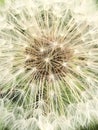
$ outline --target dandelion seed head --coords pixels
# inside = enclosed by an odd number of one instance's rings
[[[40,78],[42,74],[43,76],[44,77],[42,78],[47,79],[47,75],[48,77],[50,73],[57,74],[61,74],[60,70],[61,68],[64,69],[63,67],[64,65],[62,67],[62,62],[66,60],[66,61],[70,60],[71,56],[72,58],[72,53],[73,53],[69,48],[65,46],[65,50],[62,50],[59,46],[60,42],[59,44],[56,42],[48,41],[48,36],[46,40],[45,41],[43,37],[42,41],[40,38],[38,42],[38,39],[34,40],[35,42],[33,46],[32,44],[26,48],[25,49],[26,60],[25,65],[27,69],[32,69],[33,66],[37,66],[36,67],[38,71],[39,72],[35,74]],[[57,68],[56,66],[57,64]]]
[[[81,112],[79,110],[81,106],[76,108],[74,112],[71,111],[66,107],[72,104],[80,103],[85,107],[83,103],[87,101],[92,98],[93,92],[87,89],[95,87],[97,90],[98,80],[97,76],[98,68],[98,39],[97,37],[98,27],[87,21],[89,17],[85,18],[87,16],[86,7],[83,9],[85,3],[73,1],[68,2],[68,0],[64,1],[55,0],[51,1],[43,0],[45,1],[34,1],[30,0],[27,2],[26,0],[24,1],[14,0],[16,1],[10,1],[10,8],[8,7],[4,10],[0,9],[0,46],[0,86],[1,84],[0,96],[4,98],[8,98],[9,102],[9,107],[12,102],[14,111],[18,106],[23,107],[24,112],[27,111],[19,121],[19,123],[17,118],[16,124],[11,128],[23,130],[29,128],[29,124],[32,124],[34,126],[35,121],[37,129],[39,126],[41,130],[42,129],[46,129],[60,128],[62,123],[62,129],[66,129],[70,130],[72,119],[78,119],[79,123],[85,125],[87,117],[90,121],[90,119],[88,115],[83,123],[84,116],[82,109]],[[49,123],[47,116],[53,112],[56,117],[54,124]],[[63,121],[67,122],[65,118],[66,114],[69,114],[68,125],[64,126]],[[42,115],[46,120],[47,128],[46,125],[42,126],[42,118],[40,119]],[[11,116],[6,114],[6,122],[10,118],[15,121]],[[78,11],[76,7],[80,6],[82,7]],[[92,78],[92,86],[90,80]],[[83,97],[83,92],[86,96]],[[38,119],[39,124],[36,124]],[[77,111],[76,115],[73,114]],[[35,120],[32,119],[34,116]],[[61,124],[59,124],[59,119],[60,121]]]

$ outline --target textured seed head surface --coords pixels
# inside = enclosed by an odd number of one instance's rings
[[[17,108],[18,106],[27,111],[28,115],[25,117],[28,118],[35,117],[36,119],[40,119],[40,115],[46,116],[53,112],[57,116],[66,116],[69,109],[68,109],[71,104],[83,103],[83,107],[86,101],[98,98],[96,97],[98,89],[98,27],[93,19],[89,20],[91,17],[89,9],[86,8],[88,4],[80,1],[78,3],[76,0],[68,1],[69,0],[61,1],[57,0],[51,1],[44,0],[44,2],[39,0],[30,1],[22,0],[10,0],[5,2],[5,6],[0,9],[0,98],[6,99],[7,98],[9,102],[9,107],[13,105],[13,109]],[[30,112],[29,114],[28,109]]]

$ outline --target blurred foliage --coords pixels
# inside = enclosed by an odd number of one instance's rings
[[[97,5],[98,8],[98,0],[95,0],[95,4]]]
[[[0,0],[0,4],[4,4],[4,0]]]
[[[92,123],[88,126],[84,127],[80,127],[80,129],[78,127],[77,130],[97,130],[98,130],[98,123],[93,123],[95,122]]]
[[[98,0],[95,1],[98,3]]]

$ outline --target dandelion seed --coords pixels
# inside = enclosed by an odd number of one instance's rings
[[[75,49],[74,52],[76,54],[80,53],[79,52],[79,51]]]
[[[50,80],[54,80],[55,78],[53,74],[50,74],[49,76]]]
[[[45,48],[40,48],[40,52],[44,52],[45,50]]]
[[[44,59],[46,63],[49,63],[50,62],[50,58],[47,57]]]
[[[67,64],[68,63],[64,62],[62,64],[65,68]]]
[[[53,47],[55,47],[59,44],[56,42],[54,42],[52,43]]]

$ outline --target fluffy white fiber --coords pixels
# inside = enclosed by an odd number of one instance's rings
[[[87,127],[88,125],[98,121],[98,53],[98,27],[97,23],[98,19],[98,12],[93,0],[71,0],[73,1],[65,0],[42,0],[5,0],[4,4],[0,5],[0,73],[0,126],[0,130],[2,130],[7,127],[10,130],[78,130],[82,127]]]

